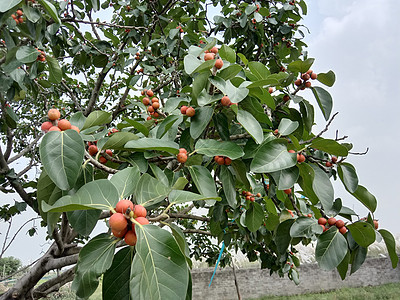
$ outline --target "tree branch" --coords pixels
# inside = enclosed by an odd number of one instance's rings
[[[48,280],[33,290],[33,295],[38,298],[47,296],[50,293],[59,290],[59,288],[65,284],[73,279],[75,267],[73,267],[65,271],[58,276]]]
[[[8,165],[9,164],[15,161],[24,155],[32,149],[33,147],[39,140],[42,136],[44,134],[39,134],[29,145],[16,155],[7,160]]]
[[[195,229],[187,229],[183,230],[183,233],[196,233],[206,235],[212,236],[211,232],[203,231],[205,230]]]
[[[87,159],[96,167],[107,172],[108,173],[112,174],[116,174],[118,171],[112,168],[106,166],[97,161],[85,150],[85,155],[86,159]]]
[[[312,138],[308,140],[299,142],[299,144],[306,144],[310,143],[314,140],[319,137],[328,130],[329,127],[333,120],[339,112],[336,112],[336,113],[332,115],[332,116],[326,125],[326,126],[322,131]]]

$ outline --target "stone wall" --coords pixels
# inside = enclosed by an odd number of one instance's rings
[[[286,277],[280,278],[277,274],[269,275],[269,271],[256,268],[236,269],[236,274],[242,299],[253,299],[268,295],[284,295],[299,294],[331,290],[343,287],[354,287],[380,285],[385,283],[400,282],[400,268],[392,269],[389,258],[371,258],[366,260],[360,269],[351,276],[348,276],[343,282],[336,270],[328,272],[320,270],[316,264],[304,264],[299,268],[300,280],[300,285],[297,286]],[[218,269],[212,283],[210,289],[208,285],[213,272],[213,268],[201,269],[193,270],[192,274],[193,286],[193,300],[231,300],[238,299],[234,282],[234,278],[232,268],[228,268],[222,269]]]

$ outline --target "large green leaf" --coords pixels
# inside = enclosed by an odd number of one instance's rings
[[[248,97],[242,101],[241,104],[241,108],[249,112],[257,121],[261,123],[265,123],[271,126],[272,126],[272,123],[267,114],[266,115],[264,109],[259,101],[255,98],[251,97]]]
[[[4,1],[0,1],[0,12],[5,12],[9,10],[20,3],[22,1],[20,0],[8,0]]]
[[[23,63],[29,63],[33,62],[37,60],[39,54],[40,54],[36,48],[29,46],[22,46],[17,50],[16,55],[16,59]]]
[[[81,249],[77,265],[75,270],[75,274],[71,289],[75,291],[77,296],[82,299],[88,299],[95,291],[99,283],[98,278],[111,266],[117,240],[113,239],[109,234],[102,233],[91,240]]]
[[[256,61],[252,61],[250,62],[249,62],[248,66],[250,70],[259,80],[264,79],[265,79],[271,74],[267,67],[262,63]]]
[[[263,141],[264,137],[262,128],[258,121],[255,119],[253,115],[248,112],[244,110],[238,110],[237,115],[237,119],[238,121],[245,129],[255,140],[260,145]]]
[[[376,236],[375,231],[372,225],[367,222],[361,221],[348,225],[347,226],[347,227],[350,231],[353,238],[357,243],[358,244],[363,247],[367,247],[372,244],[375,240]]]
[[[180,190],[172,190],[168,196],[168,199],[170,203],[177,204],[194,201],[198,201],[203,200],[201,201],[210,200],[215,200],[219,201],[222,199],[218,197],[205,197],[205,196],[186,191]]]
[[[287,118],[283,118],[279,124],[278,129],[279,134],[282,135],[288,135],[292,133],[298,128],[299,124],[297,121],[293,121]]]
[[[180,227],[175,224],[171,223],[168,223],[169,228],[170,226],[171,232],[177,243],[183,255],[185,255],[188,264],[190,268],[192,265],[192,261],[190,257],[190,250],[184,234]],[[191,285],[191,283],[189,280],[189,285]]]
[[[358,246],[351,254],[351,266],[350,275],[354,273],[361,267],[365,260],[367,255],[368,249],[369,248]]]
[[[319,73],[317,79],[317,80],[326,85],[330,87],[335,83],[335,73],[331,70],[326,73]]]
[[[317,204],[319,200],[313,189],[313,183],[315,175],[315,173],[313,169],[310,165],[306,163],[302,163],[297,165],[300,171],[300,176],[298,180],[298,184],[300,185],[303,190],[303,192],[307,197],[313,204]]]
[[[104,144],[101,148],[104,149],[120,149],[118,150],[124,149],[125,144],[129,141],[136,140],[140,138],[136,135],[130,132],[116,132],[111,135]]]
[[[316,195],[321,202],[322,205],[325,210],[327,210],[331,209],[333,204],[334,198],[334,190],[331,182],[327,174],[317,166],[313,164],[314,165],[311,165],[314,171],[314,179],[312,185],[312,187]]]
[[[338,174],[341,180],[346,188],[350,193],[354,193],[357,189],[358,185],[358,177],[355,169],[354,166],[349,163],[344,162],[339,164],[338,165]]]
[[[111,113],[102,111],[92,111],[86,119],[84,124],[81,130],[95,126],[100,125],[106,124],[111,122],[112,121],[112,117]]]
[[[293,237],[302,237],[311,238],[313,235],[322,233],[322,227],[317,223],[315,219],[310,218],[306,217],[298,217],[290,229],[290,236]]]
[[[191,118],[190,135],[191,135],[193,139],[195,139],[199,138],[208,124],[211,120],[213,113],[213,108],[209,106],[205,106],[203,107],[197,108],[196,111],[195,115]]]
[[[108,179],[101,179],[92,181],[83,186],[74,194],[65,196],[56,201],[53,205],[49,205],[43,201],[42,208],[45,212],[51,211],[56,212],[61,212],[77,210],[94,209],[108,210],[114,207],[119,200],[119,195],[117,190],[113,184]]]
[[[231,172],[230,171],[227,166],[222,165],[220,168],[219,178],[220,178],[223,188],[224,193],[229,206],[235,209],[237,206],[236,194],[235,183],[235,179]]]
[[[61,21],[58,15],[57,10],[54,5],[50,2],[46,0],[38,0],[41,5],[43,6],[46,11],[56,23],[61,24]]]
[[[289,153],[287,149],[287,141],[283,139],[275,139],[273,140],[261,145],[255,155],[251,163],[250,168],[251,171],[257,173],[266,173],[273,172],[292,167],[296,165],[297,161],[297,157],[295,153]]]
[[[315,255],[317,261],[320,268],[327,271],[332,270],[339,266],[339,265],[345,257],[347,253],[347,243],[346,238],[335,228],[337,227],[332,227],[327,231],[322,234],[318,237],[316,246]]]
[[[82,235],[87,236],[92,232],[98,221],[101,213],[101,210],[74,210],[76,211],[71,211],[67,213],[68,219],[73,229],[77,232]]]
[[[264,211],[262,207],[259,203],[255,202],[252,202],[247,210],[245,214],[245,218],[244,222],[247,228],[252,232],[256,232],[260,227],[263,223],[264,219]]]
[[[198,165],[193,165],[195,166],[188,167],[189,169],[190,174],[196,187],[200,193],[201,194],[207,197],[218,197],[214,180],[209,170],[206,168],[202,166]]]
[[[53,83],[60,83],[62,79],[62,71],[57,59],[50,56],[46,56],[46,60],[49,70],[49,78],[48,80]]]
[[[287,189],[292,188],[297,181],[297,180],[299,176],[299,168],[296,166],[293,167],[274,172],[269,173],[273,178],[276,184],[277,184],[278,190],[283,190]]]
[[[146,173],[141,176],[136,188],[136,203],[146,207],[157,204],[165,199],[171,190],[172,189],[164,185],[159,181],[153,177]]]
[[[333,155],[342,156],[347,156],[348,154],[348,149],[334,140],[321,138],[318,138],[313,140],[310,146],[314,148],[318,149]]]
[[[280,223],[276,229],[274,239],[275,242],[277,247],[278,253],[282,254],[286,253],[287,249],[289,246],[291,239],[290,232],[290,228],[292,225],[294,221],[294,219],[288,219]]]
[[[135,166],[133,167],[129,167],[122,170],[115,174],[114,174],[110,180],[118,190],[119,198],[122,199],[127,197],[133,194],[140,177],[140,173],[138,168],[139,167]]]
[[[313,58],[309,58],[304,61],[300,60],[299,60],[291,62],[288,66],[288,69],[293,72],[297,72],[304,73],[308,71],[312,65],[315,59]]]
[[[168,131],[174,124],[176,121],[179,125],[182,122],[183,118],[181,115],[168,115],[170,116],[166,117],[158,127],[157,131],[156,136],[157,139],[161,139]]]
[[[185,257],[182,253],[176,241],[170,232],[166,231],[155,225],[147,225],[143,226],[135,226],[137,236],[136,253],[132,263],[130,285],[131,295],[132,299],[144,300],[185,299],[189,280],[189,272]]]
[[[231,63],[235,63],[236,61],[236,54],[234,50],[228,46],[223,44],[219,50],[219,54],[221,58],[230,62]]]
[[[331,95],[324,89],[320,87],[312,87],[311,89],[324,116],[325,120],[328,120],[330,116],[333,104],[333,101]]]
[[[219,141],[212,139],[199,139],[195,145],[195,149],[197,153],[206,155],[210,157],[217,156],[225,156],[230,158],[233,160],[237,159],[243,156],[244,154],[243,150],[236,144],[232,142],[226,141]]]
[[[103,299],[114,300],[131,300],[130,293],[129,285],[130,277],[131,265],[134,255],[134,251],[132,247],[125,247],[117,252],[114,256],[111,267],[106,271],[103,277],[102,288],[102,295]]]
[[[152,150],[165,151],[174,154],[178,154],[179,152],[179,145],[176,143],[172,141],[163,140],[150,138],[143,138],[136,140],[132,140],[128,142],[125,144],[125,148],[140,150]]]
[[[395,240],[392,234],[388,231],[384,229],[380,229],[379,232],[384,240],[385,243],[391,260],[392,266],[394,268],[396,268],[398,264],[399,258],[396,252],[396,247]]]
[[[194,70],[202,64],[202,60],[201,62],[195,55],[189,54],[184,57],[184,69],[187,74],[192,74]]]
[[[348,268],[350,261],[350,252],[348,251],[346,255],[342,261],[338,266],[337,269],[342,280],[344,280],[345,279],[347,274]]]
[[[140,132],[145,136],[147,137],[149,133],[149,129],[143,124],[137,121],[129,119],[130,118],[124,118],[122,119],[128,123],[128,124],[132,126]]]
[[[80,171],[83,158],[84,158],[84,144],[80,135],[74,130],[66,130],[68,131],[59,132],[53,131],[46,134],[43,138],[39,148],[41,161],[47,173],[55,184],[62,190],[66,190],[70,189],[74,186]]]
[[[374,212],[376,209],[377,205],[377,201],[374,195],[371,194],[364,186],[358,185],[357,189],[356,190],[352,195],[356,198],[366,207],[372,212]]]

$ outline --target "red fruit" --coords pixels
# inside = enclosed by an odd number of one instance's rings
[[[58,126],[62,131],[66,130],[71,129],[71,124],[68,120],[64,119],[60,119],[62,120],[58,121]]]
[[[79,134],[80,131],[78,127],[74,125],[73,126],[72,124],[70,129],[77,131]]]
[[[345,227],[341,227],[339,230],[339,231],[341,234],[345,234],[347,232],[347,228]]]
[[[142,100],[142,103],[147,106],[148,105],[150,104],[150,99],[148,97],[144,97]]]
[[[304,162],[306,159],[304,155],[302,154],[297,154],[297,162],[300,163]]]
[[[255,201],[255,198],[254,197],[250,197],[250,201],[253,202]]]
[[[138,217],[135,219],[139,224],[144,225],[150,224],[149,223],[149,221],[144,217]]]
[[[184,114],[185,115],[187,111],[188,107],[186,106],[182,106],[180,110],[182,114]]]
[[[296,153],[296,151],[292,149],[288,150],[289,153]]]
[[[246,194],[246,196],[253,196],[253,194],[249,191],[247,191]]]
[[[17,18],[15,14],[12,14],[11,16],[15,21]]]
[[[128,229],[128,228],[123,229],[125,230],[120,231],[112,230],[112,234],[116,237],[119,238],[123,238],[125,235]]]
[[[308,214],[307,217],[310,218],[312,217],[312,214]]]
[[[283,97],[283,101],[286,102],[290,100],[290,96],[288,95],[284,95]]]
[[[154,112],[153,115],[154,118],[158,118],[159,116],[160,115],[156,112]]]
[[[117,231],[121,231],[127,228],[128,223],[126,218],[125,217],[122,213],[116,213],[112,215],[109,220],[109,224],[112,230]]]
[[[217,54],[218,52],[218,48],[214,46],[210,51],[212,53]]]
[[[261,195],[262,194],[258,193],[257,192],[256,197],[261,197]]]
[[[244,196],[246,195],[246,191],[243,190],[242,193],[243,197]]]
[[[192,107],[188,107],[186,111],[186,115],[189,117],[193,117],[195,114],[195,109]]]
[[[345,227],[345,224],[343,220],[337,220],[335,224],[335,226],[339,229],[343,227],[344,225]]]
[[[184,148],[180,148],[179,151],[179,153],[183,153],[187,154],[187,150]]]
[[[107,159],[105,157],[101,156],[99,159],[99,162],[103,164],[107,163]]]
[[[296,86],[300,86],[302,83],[301,79],[297,79],[294,83]]]
[[[23,14],[22,10],[18,9],[20,10],[17,10],[16,12],[18,16],[22,16]]]
[[[151,113],[155,111],[153,107],[154,106],[148,106],[148,110],[147,108],[148,112],[150,112]]]
[[[43,122],[41,126],[41,130],[45,132],[49,131],[49,130],[53,125],[51,122],[47,121],[45,122]]]
[[[97,146],[95,145],[90,145],[88,149],[88,153],[92,156],[96,154],[97,154],[98,150]]]
[[[311,73],[311,75],[310,76],[312,80],[318,79],[317,78],[317,74],[315,73]]]
[[[269,87],[268,91],[271,95],[272,94],[274,90],[273,89],[272,87]]]
[[[375,230],[376,229],[377,230],[379,226],[379,224],[377,220],[373,220]]]
[[[147,214],[147,212],[146,208],[141,205],[135,205],[134,208],[134,214],[135,218],[137,218],[141,217],[145,218]]]
[[[331,160],[332,163],[336,163],[338,159],[336,158],[338,157],[333,156],[332,155]]]
[[[49,120],[53,120],[52,121],[56,120],[60,118],[60,112],[56,109],[50,109],[48,112],[48,116]]]
[[[141,93],[141,95],[145,95],[145,92],[148,90],[142,90]]]
[[[224,157],[219,156],[217,159],[217,164],[222,165],[226,164],[225,163],[225,161]]]
[[[312,87],[311,86],[311,81],[310,83],[309,81],[305,83],[305,87],[308,88]]]
[[[48,131],[61,131],[61,129],[60,128],[56,126],[52,126]]]
[[[301,78],[305,81],[306,81],[310,79],[310,75],[306,73],[304,74],[302,74]]]
[[[327,161],[325,165],[327,166],[325,167],[332,167],[332,163],[329,161]]]
[[[152,103],[153,103],[157,102],[158,104],[159,100],[157,97],[155,97],[151,99]]]
[[[326,230],[326,229],[324,225],[320,224],[321,228],[322,227],[324,233]]]
[[[147,120],[151,120],[152,119],[149,115],[146,119]]]
[[[324,218],[322,217],[318,219],[318,224],[323,225],[325,225],[327,222],[328,221]]]
[[[152,106],[154,109],[158,109],[160,106],[159,102],[154,102],[153,104],[152,102]]]
[[[232,161],[229,157],[225,157],[224,162],[225,165],[230,165]]]
[[[215,54],[213,53],[206,53],[204,56],[204,60],[206,61],[211,60],[215,58]]]
[[[274,134],[278,134],[279,133],[278,129],[275,129],[274,132]]]
[[[127,199],[123,199],[118,202],[115,208],[115,210],[116,212],[125,214],[128,208],[130,208],[132,212],[134,208],[134,207],[133,203],[129,200]]]
[[[333,217],[332,217],[328,219],[328,224],[331,226],[335,225],[336,221],[337,222],[335,218]]]
[[[152,90],[147,90],[146,93],[149,97],[153,97],[154,93]]]
[[[185,163],[187,160],[187,154],[185,153],[179,153],[177,156],[177,158],[178,162],[183,163]]]
[[[224,106],[229,106],[231,102],[228,96],[223,96],[221,100],[221,104]]]
[[[113,152],[109,149],[108,149],[105,151],[107,155],[112,156],[113,156]]]
[[[135,233],[131,230],[129,230],[125,235],[124,239],[125,243],[131,246],[135,246],[137,241],[137,237]]]
[[[251,196],[246,196],[246,200],[250,200],[251,198]]]
[[[223,67],[223,63],[222,59],[217,59],[215,63],[215,67],[218,69],[221,69]]]
[[[292,190],[290,189],[286,189],[285,188],[284,193],[288,195],[292,193]]]

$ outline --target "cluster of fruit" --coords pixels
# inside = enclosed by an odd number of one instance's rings
[[[218,53],[218,49],[217,47],[213,47],[211,50],[205,50],[204,60],[206,61],[215,59],[215,57]],[[216,69],[221,69],[223,66],[223,60],[219,58],[217,58],[214,65]]]
[[[193,117],[195,114],[195,109],[193,107],[189,106],[189,107],[184,105],[184,106],[181,107],[180,110],[182,114],[187,116],[189,117]]]
[[[331,161],[328,161],[325,163],[326,167],[333,167],[331,166],[337,162],[337,157],[333,156],[331,157]]]
[[[229,157],[221,156],[216,156],[215,155],[214,160],[218,165],[229,165],[233,162],[232,161]]]
[[[297,153],[297,162],[300,163],[304,162],[306,159],[306,157],[301,153]],[[288,150],[289,153],[296,153],[296,151],[294,150]]]
[[[93,156],[97,154],[98,152],[97,141],[93,141],[95,142],[87,142],[88,146],[87,150],[90,155]],[[106,164],[108,160],[104,156],[100,156],[99,158],[99,162],[103,164]],[[106,149],[104,152],[111,157],[113,156],[113,152],[109,149]]]
[[[159,99],[157,97],[153,97],[154,93],[152,90],[143,90],[141,94],[146,96],[142,99],[142,103],[146,106],[147,106],[147,110],[150,114],[151,115],[147,117],[147,120],[151,120],[153,118],[151,117],[158,118],[159,116],[159,112],[157,111],[160,107]],[[152,97],[151,101],[149,97]]]
[[[182,163],[183,165],[186,162],[188,157],[187,156],[187,150],[184,148],[180,148],[177,157],[178,162]]]
[[[336,220],[336,218],[332,217],[331,217],[327,219],[323,217],[322,217],[318,219],[318,224],[323,228],[323,232],[324,232],[333,226],[336,226],[340,233],[345,234],[347,231],[347,229],[343,220]]]
[[[131,221],[131,217],[132,218],[141,225],[146,225],[150,222],[146,219],[147,211],[143,206],[139,205],[134,205],[131,201],[127,199],[123,199],[118,202],[114,210],[111,211],[111,215],[109,219],[109,225],[111,229],[113,235],[118,238],[124,238],[127,245],[134,246],[136,243],[137,239],[135,231],[135,224]]]
[[[44,51],[42,50],[37,49],[40,54],[38,55],[37,60],[43,62],[46,60],[46,56]]]
[[[296,86],[301,87],[299,88],[303,90],[306,88],[312,87],[311,86],[311,82],[308,80],[310,79],[314,80],[317,79],[317,74],[312,71],[313,70],[309,70],[305,73],[301,74],[301,78],[297,79],[294,83]]]
[[[12,14],[11,16],[15,21],[17,25],[23,23],[23,11],[20,9],[19,8],[16,12],[16,14]]]
[[[244,196],[246,200],[248,200],[252,202],[256,201],[255,200],[255,196],[256,197],[260,198],[261,196],[261,194],[259,193],[255,194],[255,195],[250,192],[251,191],[247,191],[243,190],[242,192],[242,196]]]
[[[59,111],[59,110],[53,108],[48,111],[48,117],[49,121],[46,121],[41,124],[41,130],[45,132],[52,131],[64,131],[69,129],[73,129],[79,133],[80,131],[78,127],[71,124],[68,120],[64,119],[60,119],[61,115]]]
[[[177,26],[176,29],[178,29],[180,32],[181,33],[185,32],[184,31],[181,26]]]

